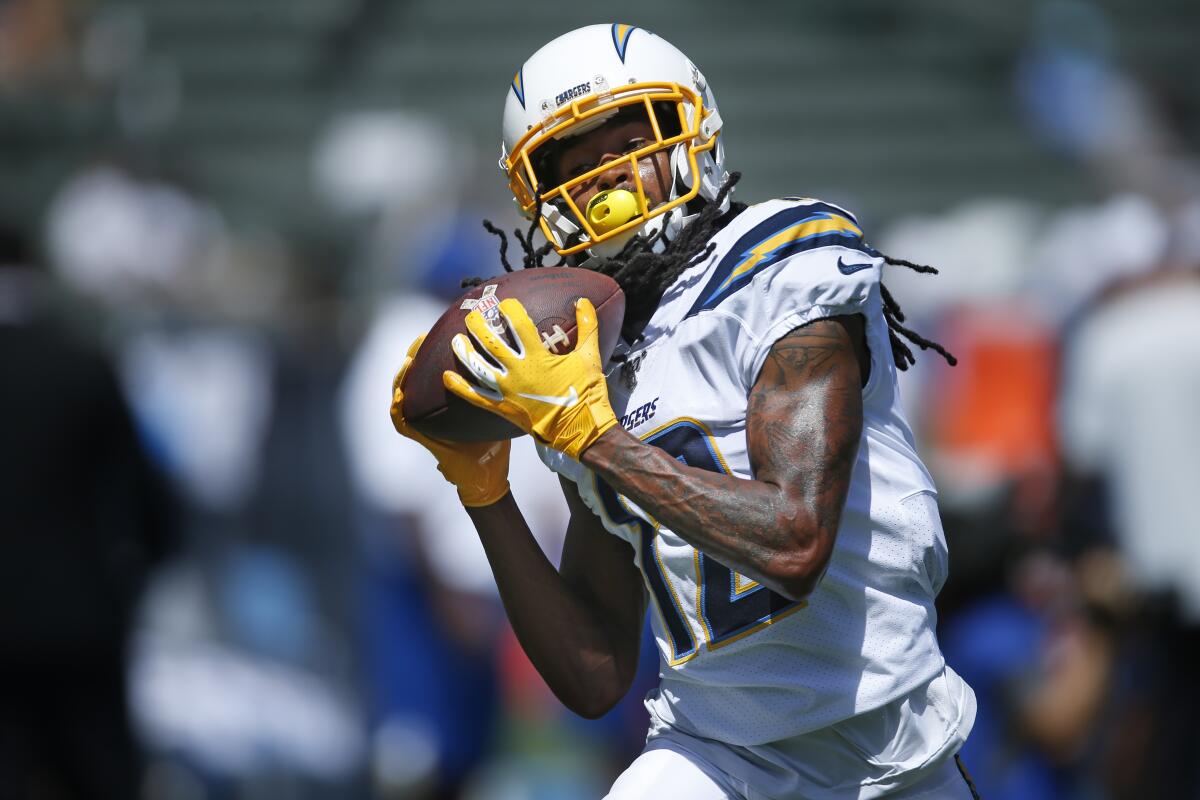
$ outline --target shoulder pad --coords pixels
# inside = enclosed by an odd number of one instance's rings
[[[840,207],[810,198],[783,198],[791,204],[773,203],[778,210],[745,230],[725,252],[685,318],[715,307],[769,266],[796,254],[820,248],[832,246],[857,250],[875,258],[879,254],[866,243],[854,217]]]

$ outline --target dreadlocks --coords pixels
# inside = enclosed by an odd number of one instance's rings
[[[933,349],[938,353],[952,366],[957,365],[957,359],[940,344],[925,338],[903,325],[906,318],[898,303],[887,288],[881,281],[880,286],[885,319],[888,326],[889,338],[893,354],[893,359],[898,369],[906,370],[908,366],[915,363],[915,357],[911,350],[900,337],[901,335],[922,349]],[[888,264],[905,267],[924,274],[939,274],[936,268],[896,258],[880,253]]]
[[[538,268],[544,266],[543,260],[553,248],[553,243],[548,241],[540,247],[533,248],[533,237],[540,219],[542,202],[538,200],[529,229],[523,234],[519,228],[512,231],[523,249],[522,268]],[[499,257],[504,270],[511,273],[514,269],[507,257],[509,243],[506,233],[485,217],[482,221],[484,229],[500,239]],[[462,288],[474,287],[484,282],[482,277],[463,278],[460,284]],[[561,259],[556,266],[564,264],[566,259]]]
[[[548,241],[540,247],[534,249],[533,242],[534,233],[537,229],[541,215],[542,202],[539,200],[534,210],[533,218],[527,231],[523,234],[519,228],[512,231],[523,249],[522,268],[536,268],[544,266],[543,260],[553,249],[553,242]],[[514,272],[513,268],[507,259],[508,241],[505,232],[496,226],[489,219],[483,219],[483,226],[488,232],[499,237],[500,241],[500,261],[506,272]]]
[[[638,333],[643,323],[650,318],[665,292],[683,272],[707,258],[716,246],[709,241],[714,235],[747,207],[744,203],[732,202],[728,211],[720,213],[721,205],[742,176],[739,172],[731,172],[713,202],[706,204],[675,240],[667,240],[665,226],[652,237],[635,236],[613,257],[594,257],[587,263],[588,268],[614,278],[626,296],[626,312],[622,336],[631,342],[641,337]],[[906,318],[899,304],[887,288],[881,283],[881,293],[894,363],[900,371],[915,363],[915,357],[905,339],[923,349],[934,349],[953,367],[958,360],[941,345],[918,334],[903,324]],[[540,202],[525,233],[518,229],[513,231],[523,250],[522,268],[538,268],[553,249],[551,241],[535,249],[533,239],[541,214]],[[485,218],[482,226],[500,239],[500,261],[507,272],[514,269],[507,258],[508,239],[504,231]],[[921,273],[938,274],[938,269],[872,251],[891,265],[902,266]],[[462,280],[464,288],[482,283],[481,277]],[[660,252],[655,252],[654,248],[661,241],[667,242]],[[568,263],[565,258],[556,265]]]

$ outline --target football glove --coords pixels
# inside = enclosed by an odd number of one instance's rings
[[[547,351],[532,320],[518,300],[510,298],[501,301],[499,310],[516,338],[515,350],[488,323],[477,310],[467,315],[466,326],[480,346],[500,365],[495,367],[477,351],[466,335],[458,334],[451,342],[456,358],[480,384],[475,386],[453,371],[443,373],[444,387],[468,402],[497,414],[554,449],[576,458],[607,430],[618,423],[610,404],[599,352],[597,316],[593,304],[584,297],[576,302],[577,344],[572,352],[558,356]]]
[[[490,505],[504,496],[509,490],[508,474],[510,447],[509,440],[490,442],[451,442],[428,437],[418,432],[404,419],[402,411],[404,398],[402,387],[405,375],[425,337],[423,334],[413,342],[399,371],[393,381],[393,391],[390,413],[393,424],[398,433],[419,443],[433,454],[438,463],[438,469],[446,479],[457,488],[459,496],[464,506],[473,507]]]

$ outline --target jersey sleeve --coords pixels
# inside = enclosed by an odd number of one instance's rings
[[[747,392],[752,387],[772,345],[790,330],[820,318],[864,312],[880,279],[883,258],[865,242],[855,217],[838,207],[817,201],[792,201],[748,230],[726,251],[689,315],[711,311],[726,318],[738,331],[729,337],[734,362]]]

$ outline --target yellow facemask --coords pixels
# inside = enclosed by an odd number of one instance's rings
[[[622,235],[694,199],[702,186],[696,156],[715,147],[718,133],[705,137],[702,132],[704,119],[711,113],[695,90],[677,83],[635,83],[613,89],[601,85],[601,90],[569,102],[556,111],[550,111],[520,139],[502,162],[521,212],[530,218],[548,203],[579,229],[579,236],[564,242],[562,232],[554,229],[544,214],[539,220],[541,230],[560,255],[567,256]],[[537,166],[547,144],[597,127],[620,110],[642,106],[653,130],[655,141],[557,185],[545,186],[545,175],[539,176]],[[682,144],[692,178],[689,190],[650,209],[638,166],[639,160]],[[629,162],[636,187],[627,198],[622,191],[609,193],[607,210],[598,207],[599,195],[583,210],[571,198],[571,190],[598,177],[622,161]],[[670,106],[678,117],[680,134],[665,137],[655,107]],[[689,124],[688,106],[695,111]]]

